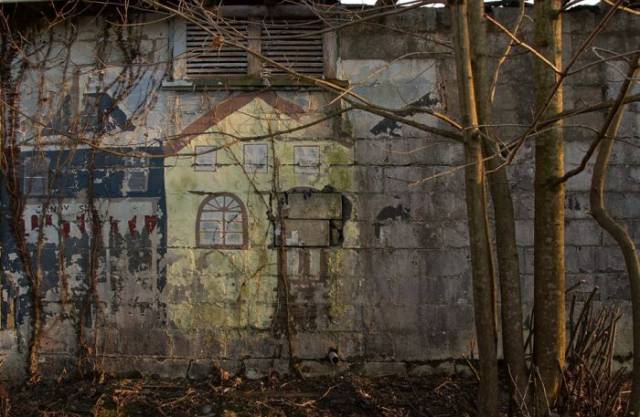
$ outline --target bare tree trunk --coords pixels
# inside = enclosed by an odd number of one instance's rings
[[[498,417],[498,380],[495,299],[495,284],[493,262],[488,224],[484,160],[478,126],[471,59],[467,4],[465,0],[452,0],[450,3],[453,23],[459,98],[461,105],[462,124],[465,128],[465,184],[472,266],[475,321],[479,355],[480,386],[478,391],[477,412],[478,417]]]
[[[528,385],[528,374],[525,359],[523,336],[523,325],[519,264],[516,240],[513,202],[506,169],[499,169],[500,158],[489,158],[486,166],[493,172],[488,176],[495,217],[495,234],[500,286],[503,353],[511,383],[510,393],[515,405],[513,411],[517,414],[524,401]],[[484,18],[484,0],[471,0],[469,11],[469,24],[477,110],[479,123],[485,134],[483,140],[484,154],[490,157],[500,152],[500,148],[486,139],[491,132],[487,126],[493,123],[491,107],[491,76],[489,71],[487,33],[486,22]]]
[[[534,349],[537,415],[546,415],[550,406],[555,402],[559,391],[566,347],[565,318],[564,209],[565,191],[564,184],[555,182],[564,174],[562,125],[559,121],[537,136],[535,148],[535,179],[534,184],[535,198],[534,279]],[[562,63],[561,12],[562,0],[536,0],[534,5],[535,25],[535,43],[538,50],[559,69]],[[544,111],[544,117],[562,112],[562,89],[558,88],[556,94],[552,95],[557,80],[556,73],[540,60],[536,58],[534,68],[537,112]]]
[[[595,164],[592,179],[590,196],[591,214],[601,227],[607,231],[616,241],[624,257],[625,264],[629,278],[631,293],[633,328],[633,380],[631,396],[628,407],[628,413],[632,416],[640,416],[640,260],[636,246],[623,225],[612,217],[604,203],[605,182],[611,153],[614,143],[623,115],[623,102],[633,83],[633,78],[638,75],[639,56],[636,56],[624,81],[616,101],[616,105],[612,108],[608,118],[608,124],[600,133],[598,153]]]

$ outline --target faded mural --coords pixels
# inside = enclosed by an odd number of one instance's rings
[[[336,96],[316,89],[267,87],[217,88],[188,83],[170,65],[181,36],[172,23],[148,17],[141,36],[139,64],[160,63],[137,75],[132,88],[122,91],[118,86],[124,58],[112,40],[105,42],[92,17],[82,18],[72,50],[73,74],[63,82],[55,64],[46,75],[46,89],[62,89],[43,126],[26,126],[23,130],[36,129],[44,140],[36,147],[25,132],[20,153],[24,211],[19,222],[35,267],[41,266],[44,309],[42,360],[53,369],[72,368],[80,325],[100,364],[109,372],[139,371],[167,376],[199,376],[217,366],[258,376],[274,371],[288,372],[289,357],[294,356],[305,373],[323,373],[346,367],[373,373],[424,372],[438,368],[439,362],[467,355],[473,339],[472,308],[463,188],[460,149],[409,126],[359,110],[332,116],[344,106]],[[364,99],[402,109],[420,123],[436,126],[439,122],[414,107],[445,111],[456,93],[451,78],[452,58],[433,45],[433,54],[410,54],[399,60],[392,41],[378,52],[361,47],[360,40],[375,35],[360,27],[341,32],[337,72]],[[3,263],[0,350],[5,369],[20,375],[26,353],[31,301],[11,222],[6,216],[0,225]],[[604,240],[586,242],[567,240],[582,263],[590,253],[592,264],[568,265],[571,281],[585,276],[599,276],[612,299],[624,298],[621,264],[598,267],[595,252],[609,247]],[[521,185],[516,206],[525,285],[531,281],[531,245],[524,231],[532,223],[530,190]],[[531,176],[525,163],[514,166],[516,184],[528,184]],[[96,70],[96,44],[106,44],[105,67]],[[575,209],[568,221],[588,227],[584,209]],[[36,107],[35,88],[25,88],[25,105]],[[3,186],[2,212],[11,213],[11,196]],[[346,361],[336,367],[324,359],[331,350]],[[100,141],[73,141],[73,130]],[[569,199],[583,199],[584,190],[570,190]],[[453,172],[425,183],[419,181],[444,171]],[[425,30],[437,33],[446,29],[435,25]],[[92,294],[91,309],[86,309],[87,294]],[[436,16],[438,10],[424,10],[425,15]],[[508,88],[522,88],[520,79]]]

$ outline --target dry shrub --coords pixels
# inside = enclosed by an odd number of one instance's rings
[[[597,289],[595,288],[584,303],[578,317],[574,320],[576,309],[576,296],[572,298],[569,323],[569,337],[566,354],[566,365],[563,375],[564,379],[561,393],[557,405],[557,412],[561,415],[587,417],[613,417],[625,415],[624,389],[627,379],[627,371],[623,368],[613,371],[612,367],[617,323],[621,316],[618,308],[608,307],[595,308],[594,301]]]

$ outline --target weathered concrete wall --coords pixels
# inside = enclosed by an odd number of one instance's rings
[[[368,113],[354,111],[347,116],[269,138],[261,136],[311,123],[334,109],[331,95],[317,91],[181,91],[157,88],[162,78],[173,76],[170,66],[155,64],[119,105],[121,114],[98,126],[87,110],[87,124],[102,136],[109,158],[83,144],[61,152],[57,146],[44,147],[51,173],[52,201],[29,195],[24,221],[32,252],[40,229],[44,226],[45,334],[41,353],[49,371],[72,365],[77,346],[78,313],[89,284],[91,230],[86,212],[91,193],[98,208],[101,236],[96,272],[98,304],[85,322],[88,341],[95,340],[98,360],[110,372],[137,370],[169,376],[199,375],[214,364],[253,375],[288,369],[287,315],[289,311],[292,347],[305,372],[331,371],[325,356],[333,348],[356,369],[371,373],[429,372],[435,364],[468,354],[474,334],[461,146]],[[339,77],[351,82],[357,93],[383,106],[398,107],[415,102],[455,114],[457,96],[447,10],[429,9],[348,28],[339,33]],[[567,269],[569,285],[584,280],[579,296],[599,285],[601,302],[630,307],[622,259],[610,238],[606,237],[588,215],[588,171],[569,181],[567,197]],[[69,102],[80,108],[91,97],[91,85],[116,78],[124,59],[112,35],[106,39],[100,23],[83,17],[72,49],[73,77],[62,77],[63,58],[45,75],[47,89],[68,91]],[[6,369],[19,375],[27,348],[30,298],[8,219],[3,219],[3,313],[0,340]],[[533,115],[531,58],[519,50],[503,67],[494,105],[497,122],[510,124],[497,129],[504,140],[513,139]],[[616,145],[607,198],[615,212],[639,240],[640,150],[621,141]],[[532,292],[533,239],[532,148],[529,142],[509,170],[514,190],[523,285],[528,303]],[[597,65],[569,79],[565,93],[566,107],[581,106],[615,95],[620,76],[611,66]],[[140,46],[145,62],[171,61],[173,24],[159,21],[143,28]],[[567,121],[567,169],[576,166],[594,133],[583,126],[597,127],[604,114],[592,114]],[[622,14],[594,44],[615,50],[639,44],[640,28]],[[585,10],[568,13],[565,40],[570,55],[602,13]],[[640,124],[640,107],[631,105],[623,127],[624,136],[637,137]],[[49,110],[52,121],[47,139],[66,128],[63,102]],[[621,356],[630,351],[630,323],[624,317],[618,350]],[[87,160],[97,159],[93,191],[89,193]],[[499,20],[513,22],[516,10],[494,9]],[[25,90],[24,106],[36,108],[35,88]],[[496,57],[502,52],[507,39],[493,32]],[[443,127],[442,123],[426,115],[414,116],[422,123]],[[97,53],[107,62],[106,69],[95,71]],[[133,149],[147,159],[122,157]],[[283,277],[288,281],[289,301],[283,298]],[[276,250],[283,231],[287,249]],[[597,59],[590,53],[577,66]],[[38,83],[38,71],[31,71],[31,83]],[[45,204],[52,217],[39,216]],[[23,158],[35,155],[26,145]],[[404,31],[418,31],[420,36],[407,36]]]

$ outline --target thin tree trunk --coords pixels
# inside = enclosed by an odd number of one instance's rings
[[[450,2],[453,23],[458,83],[458,90],[461,106],[462,123],[465,128],[465,186],[472,266],[475,322],[478,346],[480,382],[478,391],[477,412],[478,417],[493,417],[498,415],[498,378],[495,303],[495,290],[493,260],[489,236],[484,163],[480,136],[478,132],[478,119],[476,109],[474,86],[471,62],[467,4],[465,0],[454,0]]]
[[[535,152],[535,177],[534,288],[534,350],[537,415],[546,415],[556,399],[559,391],[566,347],[565,316],[564,211],[565,187],[555,181],[564,174],[562,122],[558,122],[536,137]],[[562,63],[561,12],[562,0],[536,0],[534,5],[535,25],[535,43],[538,50],[559,69]],[[556,80],[556,73],[541,61],[536,59],[534,69],[537,110],[545,109],[543,117],[562,112],[562,88],[550,99]]]
[[[517,415],[522,413],[517,411],[522,407],[528,387],[528,374],[526,365],[523,338],[523,325],[519,264],[516,240],[513,202],[506,169],[498,169],[501,162],[499,158],[489,158],[486,166],[493,172],[488,176],[495,217],[495,234],[500,285],[503,353],[510,381],[510,394],[515,406],[512,411]],[[491,107],[491,75],[489,71],[487,33],[486,22],[484,18],[484,0],[471,0],[469,11],[472,59],[472,64],[474,75],[476,102],[479,123],[485,133],[483,140],[484,155],[492,156],[501,150],[494,146],[486,138],[491,132],[487,126],[493,123]]]
[[[624,107],[623,102],[633,83],[633,78],[637,76],[640,57],[636,56],[619,93],[616,103],[608,117],[608,125],[601,133],[600,142],[592,178],[590,196],[591,214],[601,227],[611,235],[617,243],[624,257],[625,264],[629,278],[631,290],[632,316],[633,324],[633,380],[631,397],[629,402],[628,411],[629,415],[634,416],[640,415],[640,260],[636,246],[623,225],[612,217],[604,203],[605,182],[611,153],[618,130],[622,120]]]

